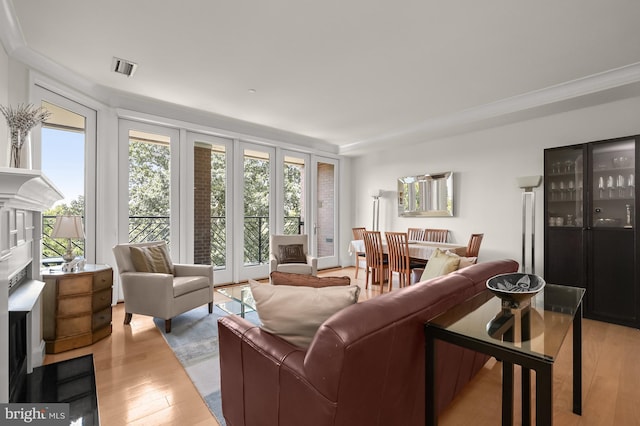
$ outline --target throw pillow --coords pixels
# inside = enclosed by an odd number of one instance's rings
[[[132,245],[130,248],[130,254],[134,267],[137,272],[146,272],[157,273],[174,274],[173,266],[166,244],[163,243],[158,245],[137,247]]]
[[[424,281],[438,276],[445,275],[458,269],[460,261],[459,257],[450,256],[438,248],[435,251],[429,260],[421,277],[420,281]]]
[[[302,244],[292,244],[288,245],[283,245],[279,246],[279,254],[278,259],[279,263],[307,263],[306,255],[304,253]]]
[[[274,271],[270,273],[271,284],[276,285],[302,286],[315,287],[317,288],[331,286],[346,286],[350,285],[350,277],[346,276],[338,277],[318,277],[305,274],[290,273],[284,272]]]
[[[459,265],[457,269],[459,270],[477,263],[477,257],[468,257],[460,256],[457,254],[451,251],[447,250],[446,254],[450,256],[459,257],[460,261]]]
[[[317,330],[324,321],[340,310],[358,301],[360,287],[355,285],[345,286],[334,286],[318,288],[301,286],[293,286],[250,283],[259,318],[262,323],[261,328],[268,332],[278,336],[296,346],[307,349],[310,344]]]

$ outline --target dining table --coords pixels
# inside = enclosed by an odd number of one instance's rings
[[[462,245],[450,243],[443,243],[427,241],[410,241],[408,242],[409,252],[409,256],[413,259],[428,261],[437,248],[444,251],[449,251],[464,257],[467,249],[467,245]],[[352,240],[349,244],[349,254],[352,255],[359,252],[365,252],[364,240]],[[387,243],[383,240],[382,244],[384,253],[388,253]]]

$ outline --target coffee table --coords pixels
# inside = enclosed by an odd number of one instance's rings
[[[255,301],[252,294],[250,285],[239,285],[219,288],[215,291],[231,300],[215,303],[219,308],[228,313],[239,315],[244,318],[246,313],[255,311],[256,309]]]
[[[439,315],[425,325],[425,404],[427,425],[437,425],[435,406],[436,397],[435,380],[435,339],[441,340],[490,355],[502,362],[503,375],[502,392],[502,425],[511,425],[513,420],[513,394],[514,364],[522,365],[522,425],[529,425],[531,421],[530,370],[536,371],[536,423],[542,425],[552,425],[552,382],[553,364],[568,332],[573,325],[573,413],[582,414],[582,335],[581,326],[584,289],[566,286],[548,284],[532,299],[529,307],[517,310],[503,309],[500,299],[487,290]]]

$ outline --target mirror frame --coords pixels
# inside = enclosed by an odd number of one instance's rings
[[[454,216],[453,204],[453,172],[449,171],[444,173],[407,176],[399,178],[397,182],[398,192],[398,214],[402,217],[450,217]],[[413,197],[409,196],[413,193]]]

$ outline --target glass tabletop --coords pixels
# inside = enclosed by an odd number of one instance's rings
[[[225,301],[217,303],[217,305],[227,312],[233,313],[237,313],[241,312],[242,314],[249,311],[256,311],[256,305],[252,294],[250,285],[238,285],[234,286],[224,287],[216,289],[217,292],[231,299],[230,301]],[[242,309],[240,312],[234,307],[234,303],[240,304]]]
[[[500,299],[487,290],[447,311],[429,322],[429,327],[436,327],[451,333],[479,340],[484,342],[527,353],[533,356],[554,361],[569,330],[585,292],[583,288],[547,284],[542,291],[532,298],[529,307],[518,309],[503,309]]]

